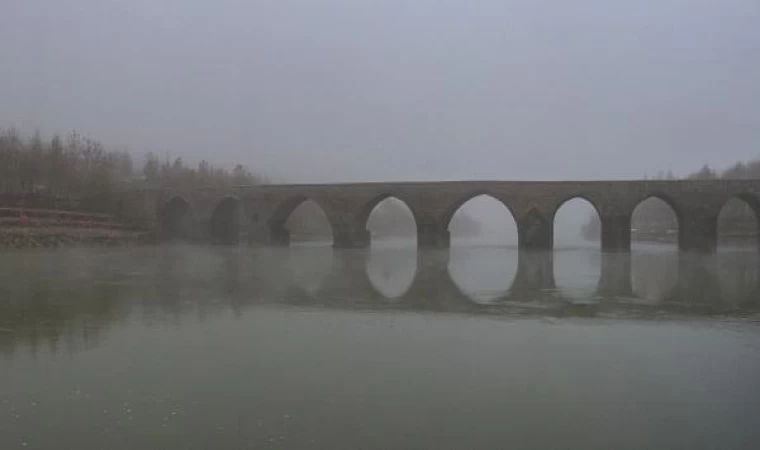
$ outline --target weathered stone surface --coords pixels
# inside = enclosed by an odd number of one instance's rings
[[[363,247],[369,244],[366,224],[369,214],[379,201],[392,196],[404,201],[412,212],[417,224],[419,246],[444,247],[449,245],[448,226],[452,216],[463,203],[479,195],[490,195],[504,204],[514,216],[519,229],[520,247],[528,249],[552,249],[554,214],[565,202],[575,198],[585,198],[598,210],[602,224],[602,247],[608,251],[628,251],[630,247],[630,219],[636,206],[650,197],[661,198],[673,207],[680,224],[679,236],[681,249],[710,253],[717,246],[717,218],[723,205],[734,197],[746,200],[760,216],[760,180],[707,180],[665,181],[643,180],[639,181],[590,181],[526,182],[492,181],[378,183],[307,185],[268,185],[187,191],[167,190],[148,190],[121,194],[110,211],[123,222],[156,225],[159,236],[179,235],[191,241],[233,243],[288,244],[288,235],[283,226],[291,212],[304,201],[313,200],[323,209],[332,226],[335,247]]]

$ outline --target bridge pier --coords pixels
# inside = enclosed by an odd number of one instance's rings
[[[417,237],[418,247],[423,248],[431,248],[448,249],[450,246],[450,234],[447,228],[435,222],[419,223],[417,229]]]
[[[361,301],[380,302],[383,296],[374,289],[367,274],[367,267],[370,253],[366,251],[340,251],[334,253],[334,262],[333,269],[325,281],[321,290],[321,297],[333,304],[337,302],[353,305]]]
[[[553,222],[548,220],[536,211],[531,209],[524,217],[517,221],[518,233],[518,245],[521,250],[553,251]]]
[[[718,236],[718,216],[708,216],[690,213],[686,213],[680,218],[682,222],[679,229],[679,249],[682,251],[700,253],[713,253],[717,250]]]
[[[345,226],[341,224],[332,224],[333,232],[333,248],[346,249],[365,248],[369,247],[371,240],[370,234],[368,230]]]
[[[233,245],[237,245],[240,240],[241,228],[237,221],[215,220],[213,217],[207,228],[208,230],[208,239],[212,244],[229,246]]]
[[[530,251],[520,250],[518,256],[518,267],[514,282],[510,290],[510,295],[516,294],[520,296],[524,296],[533,292],[555,288],[555,284],[553,268],[553,253],[550,251]]]
[[[451,278],[448,267],[450,260],[450,252],[447,248],[439,251],[420,251],[417,255],[417,269],[413,283],[403,297],[403,303],[416,309],[431,310],[465,310],[471,308],[472,304],[456,285]]]
[[[631,254],[628,252],[621,251],[617,252],[603,252],[601,262],[601,271],[599,283],[597,289],[597,294],[603,297],[630,297],[634,296],[632,284],[632,269]]]
[[[604,215],[600,217],[601,225],[601,244],[603,252],[630,252],[631,248],[631,215],[616,214],[614,215]]]
[[[275,228],[270,231],[269,244],[275,246],[285,246],[285,247],[290,245],[290,231],[283,227],[279,228]]]

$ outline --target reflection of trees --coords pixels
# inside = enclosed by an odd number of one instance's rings
[[[0,304],[0,351],[9,355],[21,345],[34,354],[45,344],[50,351],[56,352],[63,346],[68,352],[96,345],[105,329],[125,319],[130,309],[123,307],[123,300],[134,294],[130,286],[120,283],[108,274],[108,268],[103,263],[106,258],[96,255],[89,259],[67,258],[62,250],[60,254],[31,252],[27,254],[7,253],[1,258],[2,274],[0,282],[3,286]],[[95,273],[100,278],[94,282],[90,277]],[[42,261],[41,265],[29,264],[35,260]]]

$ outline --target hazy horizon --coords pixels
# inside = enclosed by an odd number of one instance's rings
[[[648,2],[486,0],[473,4],[465,1],[277,0],[256,1],[134,0],[129,2],[8,0],[0,17],[0,126],[47,134],[75,129],[108,145],[140,154],[151,151],[195,162],[204,159],[226,167],[238,162],[281,182],[323,182],[474,179],[631,179],[669,169],[681,176],[706,164],[717,168],[760,155],[760,69],[760,2],[745,0],[718,2],[679,0]]]

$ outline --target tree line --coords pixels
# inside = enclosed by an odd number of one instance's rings
[[[231,170],[213,166],[205,160],[194,167],[184,163],[181,157],[170,159],[166,156],[163,160],[151,152],[137,164],[130,152],[109,150],[99,141],[74,132],[64,137],[57,135],[48,140],[43,140],[38,132],[26,137],[14,128],[0,130],[0,191],[4,194],[35,194],[59,196],[88,197],[130,188],[153,188],[168,187],[185,188],[224,187],[265,183],[267,178],[255,174],[239,163]]]

